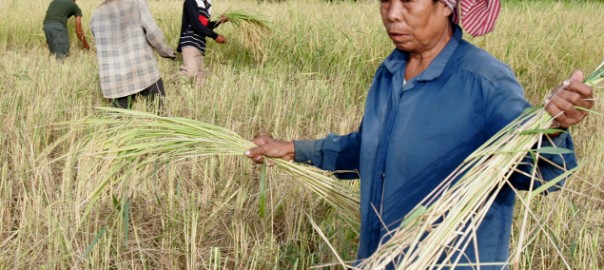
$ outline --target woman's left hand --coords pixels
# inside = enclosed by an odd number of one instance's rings
[[[225,15],[221,15],[219,21],[220,23],[224,23],[229,21],[229,20]]]
[[[575,71],[572,75],[570,79],[566,80],[561,86],[552,92],[546,101],[545,106],[546,111],[555,118],[553,121],[552,128],[567,128],[580,122],[587,116],[588,112],[577,108],[578,107],[590,110],[594,106],[593,93],[593,89],[589,86],[583,83],[584,77],[583,73],[580,71]]]

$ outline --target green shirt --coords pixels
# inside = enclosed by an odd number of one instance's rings
[[[68,18],[72,16],[82,16],[81,10],[73,0],[53,0],[50,4],[47,10],[46,16],[43,23],[45,24],[51,22],[59,22],[65,26],[66,26]]]

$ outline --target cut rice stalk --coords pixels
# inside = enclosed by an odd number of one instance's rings
[[[104,178],[87,200],[88,204],[87,213],[104,189],[126,180],[119,174],[126,170],[140,170],[151,164],[164,164],[176,160],[180,160],[194,157],[237,156],[244,156],[245,150],[255,146],[252,142],[241,137],[232,131],[213,125],[189,119],[174,117],[165,117],[143,112],[112,108],[99,108],[107,113],[100,117],[85,120],[81,126],[83,130],[95,131],[81,140],[88,147],[87,154],[110,160],[112,169],[106,173]],[[334,179],[324,174],[317,169],[278,159],[271,160],[282,170],[292,176],[340,212],[345,219],[355,226],[359,221],[359,202],[358,195],[341,182]]]
[[[238,37],[241,41],[243,46],[251,50],[255,57],[261,56],[264,52],[264,43],[263,41],[270,32],[271,31],[270,26],[271,22],[267,17],[260,15],[253,15],[244,11],[229,11],[223,14],[228,20],[238,31]]]

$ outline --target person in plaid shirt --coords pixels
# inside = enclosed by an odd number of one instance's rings
[[[132,99],[137,95],[146,96],[153,100],[156,95],[164,97],[165,93],[156,58],[153,53],[154,49],[161,57],[175,59],[176,55],[172,48],[168,46],[161,30],[155,22],[149,10],[145,0],[106,0],[94,10],[91,20],[91,29],[95,39],[101,89],[104,97],[112,100],[112,107],[130,108]]]

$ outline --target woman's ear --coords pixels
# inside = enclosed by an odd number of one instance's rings
[[[445,16],[446,17],[450,17],[448,16],[452,15],[452,11],[444,2],[440,1],[438,1],[444,10],[443,12]]]

